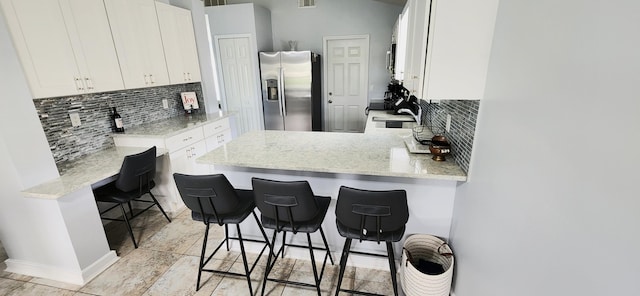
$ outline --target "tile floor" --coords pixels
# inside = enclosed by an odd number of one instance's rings
[[[0,295],[128,295],[250,295],[246,279],[242,277],[217,275],[203,272],[200,291],[194,291],[204,226],[201,222],[191,221],[190,212],[185,210],[174,218],[171,224],[157,211],[149,211],[133,220],[133,227],[136,237],[140,242],[139,249],[134,249],[124,225],[117,222],[108,224],[105,228],[110,245],[121,259],[84,286],[73,285],[5,272],[5,260],[7,256],[0,245]],[[382,270],[350,267],[346,271],[342,286],[346,288],[391,295],[393,291],[388,270]],[[270,277],[313,283],[313,274],[309,260],[285,258],[279,260]],[[207,266],[211,268],[244,272],[241,256],[239,252],[227,252],[223,247]],[[264,295],[316,295],[315,289],[269,282]],[[321,285],[322,295],[334,295],[339,269],[337,260],[334,266],[328,264]],[[260,292],[266,256],[262,256],[251,276],[254,293]],[[223,227],[212,226],[208,242],[208,246],[216,246],[224,237]],[[255,259],[257,254],[249,253],[249,260]],[[336,254],[340,250],[333,250]]]

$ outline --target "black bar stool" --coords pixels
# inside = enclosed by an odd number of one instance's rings
[[[262,295],[264,295],[267,280],[276,282],[317,288],[318,295],[320,295],[320,283],[328,257],[333,265],[333,261],[327,242],[321,226],[330,203],[330,197],[314,196],[308,181],[278,181],[256,178],[252,178],[253,189],[257,207],[261,212],[261,220],[264,227],[275,231],[270,245],[275,248],[276,237],[278,232],[283,232],[283,243],[280,249],[274,254],[272,250],[269,254],[262,285]],[[299,282],[268,278],[270,272],[280,254],[284,257],[284,246],[304,248],[309,249],[314,276],[315,285]],[[286,232],[291,232],[295,235],[299,232],[306,233],[308,245],[306,246],[285,243]],[[313,250],[326,251],[321,271],[318,276]],[[323,240],[324,248],[312,246],[310,234],[319,230]]]
[[[192,220],[201,221],[206,225],[197,278],[196,291],[200,288],[201,273],[204,271],[213,273],[240,276],[246,277],[251,296],[253,292],[250,275],[269,243],[267,236],[254,211],[255,205],[253,191],[234,188],[223,174],[211,175],[187,175],[174,173],[174,179],[180,194],[185,204],[192,212]],[[204,268],[225,242],[228,250],[228,239],[239,240],[245,273],[243,274],[227,271],[222,271]],[[225,226],[225,238],[205,261],[207,240],[211,222]],[[264,241],[243,238],[241,232],[240,225],[251,213],[263,234]],[[249,269],[245,252],[244,241],[265,243],[258,257]],[[238,237],[229,237],[227,231],[227,224],[235,224]]]
[[[349,253],[388,257],[394,294],[398,295],[394,254],[392,243],[400,240],[403,236],[409,215],[407,202],[406,191],[402,190],[376,191],[364,190],[341,186],[339,192],[336,208],[336,224],[340,235],[346,238],[341,257],[339,277],[335,295],[337,296],[340,291],[345,292],[364,295],[378,295],[359,291],[340,289],[343,278]],[[353,239],[378,242],[378,244],[382,241],[386,242],[387,250],[387,256],[362,252],[350,251],[351,243]]]
[[[126,222],[125,223],[135,248],[139,248],[130,225],[130,219],[132,219],[154,206],[157,206],[168,221],[171,222],[171,220],[160,205],[154,195],[150,190],[156,186],[153,180],[156,170],[156,147],[154,146],[143,152],[137,154],[125,156],[117,180],[92,190],[97,202],[113,203],[114,205],[100,212],[101,218],[105,220]],[[121,207],[123,219],[106,218],[101,216],[117,207]],[[147,203],[151,204],[134,215],[131,203],[131,201]],[[128,206],[131,217],[127,217],[124,206],[125,202]],[[139,198],[148,193],[152,200],[144,200]]]

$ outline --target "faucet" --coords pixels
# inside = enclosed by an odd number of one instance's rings
[[[416,97],[414,96],[410,96],[409,100],[400,108],[396,110],[397,115],[398,114],[407,114],[412,116],[417,124],[421,126],[422,113],[422,109]],[[401,102],[399,102],[395,105],[399,106]]]

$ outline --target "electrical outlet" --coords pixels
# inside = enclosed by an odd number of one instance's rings
[[[449,132],[450,131],[451,121],[451,115],[448,114],[446,117],[446,123],[445,128],[446,132]]]
[[[168,101],[167,99],[163,99],[162,101],[163,107],[164,109],[168,109]]]
[[[72,126],[75,127],[79,126],[81,125],[81,121],[79,115],[79,113],[75,112],[69,114],[71,121]]]

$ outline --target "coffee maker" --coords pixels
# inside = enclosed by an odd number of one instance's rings
[[[384,95],[385,99],[384,100],[384,106],[386,110],[395,110],[394,105],[399,99],[405,98],[409,96],[409,91],[401,84],[403,83],[396,80],[392,80],[387,86],[387,90]]]

